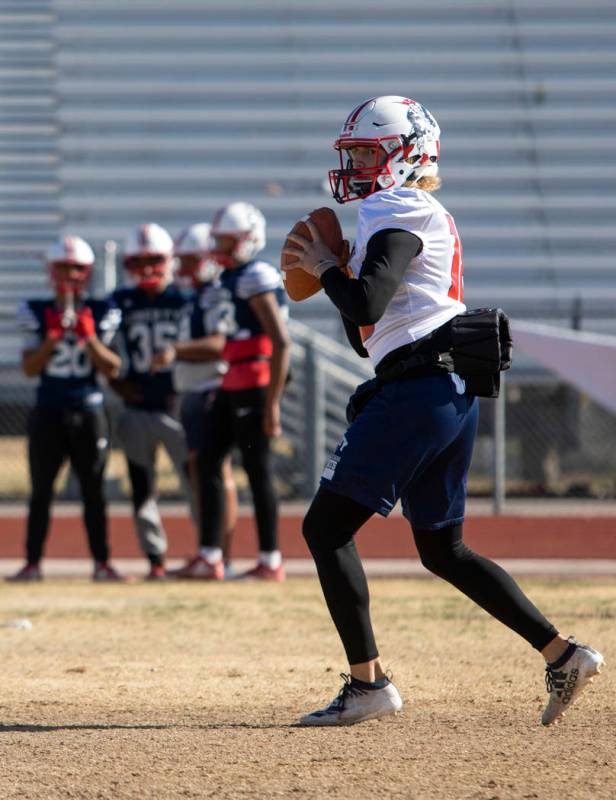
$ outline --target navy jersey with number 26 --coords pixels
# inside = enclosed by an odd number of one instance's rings
[[[77,410],[99,406],[103,403],[103,394],[84,342],[78,340],[74,333],[68,331],[63,338],[56,342],[52,355],[41,374],[37,390],[36,405],[40,408]],[[55,302],[52,298],[27,300],[21,303],[17,311],[17,322],[23,337],[23,350],[35,350],[46,337],[45,313],[47,309],[55,309]],[[85,299],[82,304],[91,309],[98,338],[107,346],[111,343],[119,326],[121,314],[118,308],[110,301]]]

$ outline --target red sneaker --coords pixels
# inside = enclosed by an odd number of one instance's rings
[[[95,562],[94,570],[92,578],[94,582],[123,582],[124,578],[117,573],[117,571],[106,562]]]
[[[165,568],[163,564],[152,564],[149,573],[145,577],[145,581],[161,581],[165,580],[167,576]]]
[[[174,577],[182,579],[211,580],[220,580],[224,579],[224,565],[222,560],[211,562],[207,560],[200,554],[191,559],[182,567],[176,570],[171,573]]]
[[[237,579],[240,580],[257,580],[281,582],[286,580],[284,568],[282,564],[275,568],[271,568],[264,564],[258,563],[255,567],[239,575]]]
[[[43,577],[38,563],[27,563],[15,574],[6,578],[7,581],[16,582],[20,582],[41,581]]]

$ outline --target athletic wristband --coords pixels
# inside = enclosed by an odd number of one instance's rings
[[[324,272],[334,267],[338,268],[338,263],[331,259],[324,259],[319,262],[313,269],[313,273],[320,279]]]

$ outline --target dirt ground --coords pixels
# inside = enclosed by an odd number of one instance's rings
[[[0,628],[0,798],[94,798],[98,800],[134,798],[437,798],[445,800],[616,798],[616,725],[615,678],[609,663],[616,644],[616,585],[613,580],[523,582],[532,597],[562,630],[604,651],[608,668],[559,727],[544,730],[538,722],[545,699],[542,658],[448,586],[431,579],[372,581],[373,614],[382,653],[407,704],[397,718],[341,729],[304,729],[293,726],[299,715],[329,701],[338,690],[344,661],[314,579],[295,579],[284,585],[192,584],[97,586],[84,582],[49,582],[34,586],[0,586],[0,624],[22,616],[32,620],[32,630]]]

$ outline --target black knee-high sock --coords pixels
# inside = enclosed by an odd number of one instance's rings
[[[414,530],[415,542],[422,562],[427,569],[448,581],[490,614],[524,638],[537,650],[541,650],[558,634],[557,630],[530,601],[510,575],[495,563],[477,554],[463,543],[462,524],[438,530]]]
[[[347,498],[320,487],[304,520],[303,533],[315,561],[319,578],[328,608],[340,636],[350,664],[362,663],[378,656],[369,613],[369,591],[363,568],[353,540],[354,533],[374,514],[371,510]]]

